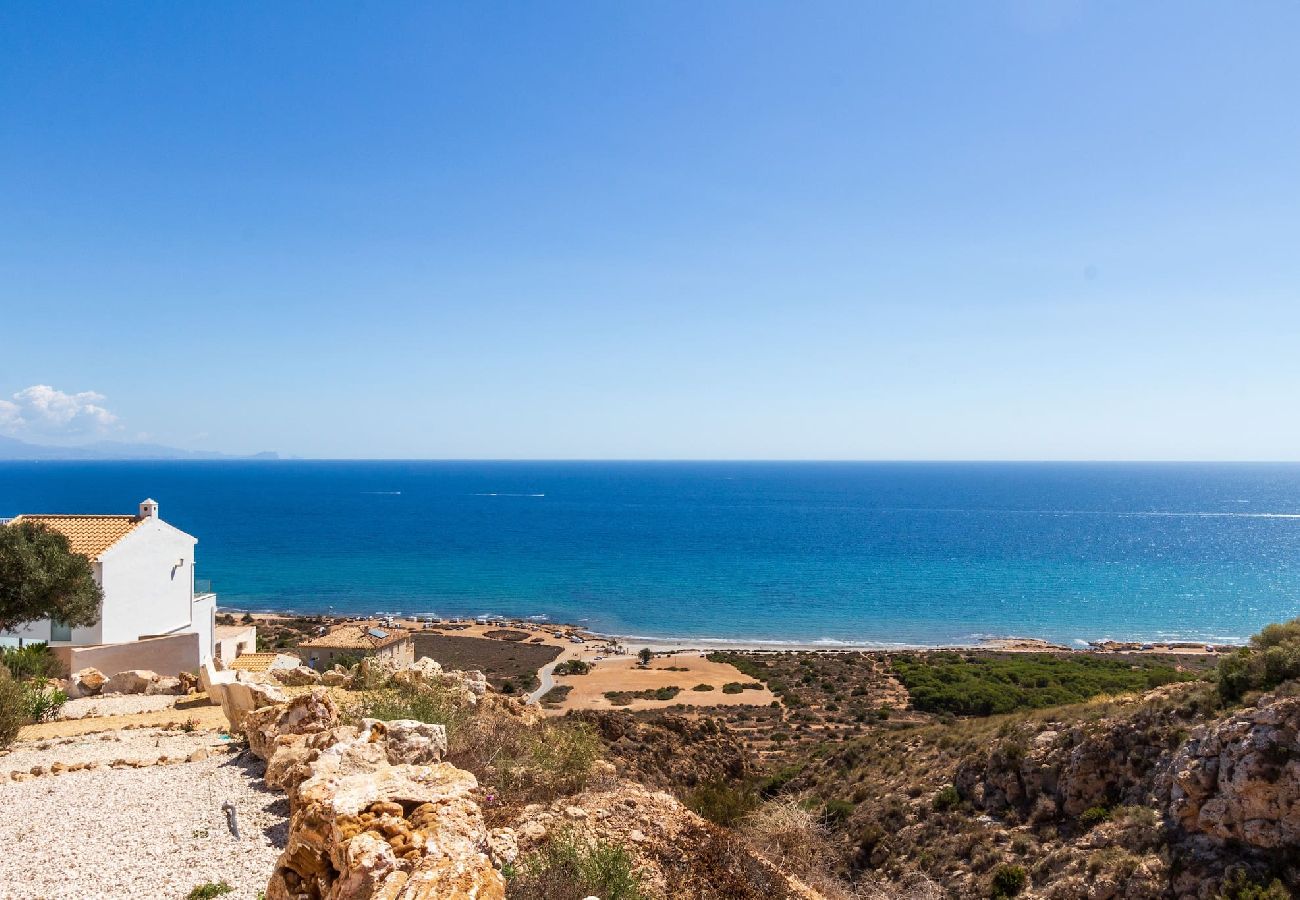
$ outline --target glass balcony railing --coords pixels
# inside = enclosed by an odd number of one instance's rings
[[[194,579],[193,593],[196,597],[214,593],[212,582],[210,579]]]

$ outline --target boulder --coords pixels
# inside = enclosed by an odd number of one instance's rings
[[[279,683],[289,686],[303,686],[320,684],[322,679],[321,674],[303,665],[290,668],[274,668],[270,670],[272,675]]]
[[[262,708],[285,702],[289,699],[277,685],[240,680],[227,682],[214,682],[211,686],[209,692],[211,698],[220,704],[232,731],[241,731],[244,719],[249,713]]]
[[[157,681],[159,677],[157,673],[149,670],[127,670],[114,675],[105,682],[102,688],[102,693],[137,694],[145,694],[150,685]]]
[[[160,676],[157,680],[149,684],[144,692],[149,695],[178,694],[182,693],[180,679],[176,677],[164,676]]]
[[[183,672],[178,673],[178,678],[180,685],[179,693],[184,694],[189,694],[197,692],[200,688],[200,679],[198,674],[191,672]]]
[[[321,684],[327,687],[343,687],[351,684],[352,676],[348,672],[335,668],[324,673],[321,677]]]
[[[410,664],[397,670],[392,676],[392,680],[399,685],[410,686],[432,683],[440,679],[443,673],[443,668],[438,662],[428,657],[423,657]]]
[[[248,740],[250,750],[261,759],[269,761],[274,753],[277,738],[282,736],[311,734],[329,730],[338,724],[338,708],[324,689],[316,688],[310,692],[297,697],[285,704],[256,708],[246,713],[240,726]]]
[[[91,696],[99,694],[109,679],[98,670],[92,667],[87,667],[73,673],[70,680],[78,695],[82,697]]]
[[[387,722],[365,719],[362,726],[370,731],[372,740],[382,739],[385,745],[388,761],[395,765],[401,764],[426,765],[441,762],[447,751],[447,736],[445,726],[410,720],[396,720]]]

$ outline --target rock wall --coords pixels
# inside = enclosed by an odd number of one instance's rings
[[[291,810],[288,843],[267,886],[267,900],[354,900],[359,897],[392,900],[432,900],[438,898],[493,900],[504,898],[504,882],[487,851],[494,846],[472,794],[478,785],[473,775],[441,761],[447,747],[443,726],[408,721],[384,722],[365,720],[360,727],[338,725],[338,711],[324,689],[316,689],[289,702],[245,712],[240,722],[254,752],[267,761],[266,783],[287,791]]]

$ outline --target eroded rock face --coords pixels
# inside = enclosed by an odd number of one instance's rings
[[[146,670],[130,670],[116,673],[102,685],[102,693],[137,694],[146,693],[150,685],[158,681],[159,677],[157,673]]]
[[[1300,846],[1300,698],[1277,699],[1263,698],[1258,708],[1234,715],[1194,734],[1179,750],[1174,759],[1169,811],[1171,817],[1190,833],[1199,833],[1268,850]]]

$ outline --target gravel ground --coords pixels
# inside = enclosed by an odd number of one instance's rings
[[[283,794],[268,790],[261,780],[262,764],[248,754],[235,755],[220,749],[203,761],[135,769],[96,769],[35,778],[22,782],[0,782],[0,897],[4,900],[83,900],[94,899],[182,900],[197,885],[224,880],[236,889],[222,900],[254,900],[265,887],[286,836],[288,808]],[[212,735],[166,733],[148,730],[118,732],[123,741],[99,741],[97,736],[67,744],[51,741],[47,751],[24,746],[10,755],[35,765],[74,761],[69,753],[96,753],[95,742],[114,749],[113,756],[154,755],[183,756],[195,747],[215,745]],[[236,806],[241,839],[231,836],[220,806],[227,799]],[[19,768],[0,759],[0,770]]]
[[[32,742],[17,742],[9,752],[0,754],[0,777],[15,771],[25,772],[38,765],[48,766],[57,761],[66,765],[94,761],[107,763],[119,758],[131,760],[144,759],[152,760],[162,755],[184,758],[199,748],[221,749],[230,742],[220,740],[215,733],[198,731],[191,733],[168,731],[154,728],[113,731]]]
[[[177,701],[184,698],[174,695],[124,695],[85,698],[70,700],[58,712],[58,719],[77,719],[128,714],[166,709],[174,707]]]

